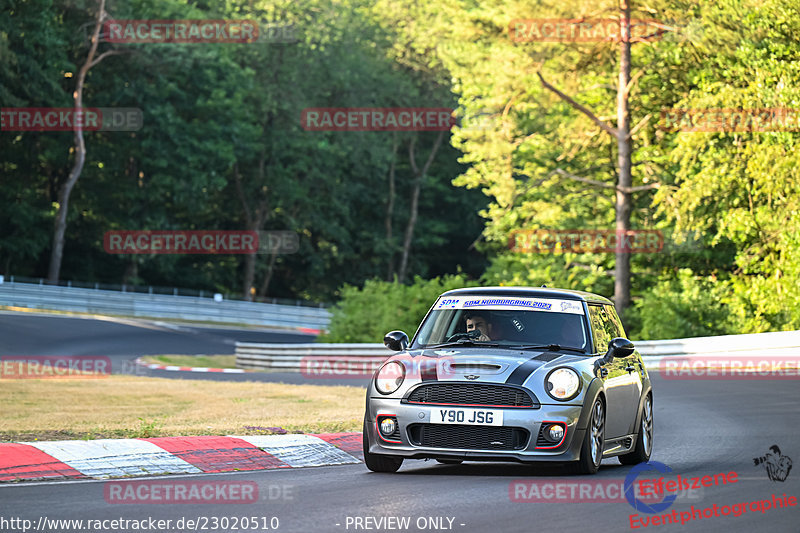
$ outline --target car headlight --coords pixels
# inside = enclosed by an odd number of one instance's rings
[[[580,377],[574,370],[562,367],[555,370],[550,373],[545,380],[546,389],[549,395],[557,400],[568,400],[574,397],[580,389]]]
[[[382,394],[390,394],[396,391],[401,385],[405,378],[405,366],[397,361],[392,361],[387,363],[379,370],[375,380],[375,388]]]

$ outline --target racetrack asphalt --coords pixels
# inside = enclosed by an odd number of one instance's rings
[[[375,522],[359,522],[374,527],[370,531],[549,532],[614,532],[631,530],[630,515],[639,514],[626,502],[603,503],[566,501],[539,503],[510,501],[509,484],[521,479],[543,483],[565,476],[559,468],[495,463],[467,463],[457,466],[443,466],[431,461],[407,461],[396,475],[369,473],[363,464],[180,477],[156,478],[162,480],[222,482],[227,481],[253,481],[259,488],[259,502],[248,504],[210,503],[200,504],[112,504],[104,499],[105,482],[93,481],[0,485],[0,518],[26,518],[36,524],[41,517],[52,519],[172,519],[173,525],[163,531],[190,531],[194,528],[174,526],[180,518],[208,520],[206,531],[233,531],[231,518],[240,517],[279,518],[277,531],[294,532],[368,531],[365,527],[355,527],[355,518],[410,517],[409,528],[374,528]],[[667,512],[721,506],[772,498],[771,494],[800,497],[800,471],[791,471],[785,482],[770,481],[763,466],[755,466],[753,459],[764,455],[775,444],[783,454],[797,461],[800,456],[800,411],[797,404],[797,382],[793,380],[665,380],[653,374],[655,398],[655,448],[652,458],[672,468],[672,475],[696,477],[736,471],[737,483],[701,489],[688,499],[677,500]],[[747,512],[739,517],[725,516],[705,518],[686,523],[647,527],[646,531],[763,532],[798,532],[798,507]],[[623,480],[633,467],[620,465],[616,459],[607,459],[597,476],[570,476],[569,481]],[[444,527],[434,528],[427,517],[441,517]],[[221,526],[227,517],[229,527],[212,529],[214,521]],[[663,475],[650,471],[641,477],[653,478]],[[22,531],[4,527],[3,531]],[[47,531],[71,531],[51,528]]]
[[[235,342],[290,343],[314,343],[315,335],[285,330],[262,328],[220,327],[146,320],[103,317],[82,317],[0,311],[0,356],[75,356],[79,355],[108,356],[112,364],[112,372],[177,379],[280,382],[292,384],[309,383],[320,385],[337,385],[366,386],[367,379],[320,379],[306,380],[301,374],[294,372],[250,372],[243,374],[199,373],[146,369],[132,364],[137,357],[145,355],[179,354],[184,355],[222,355],[235,353]]]
[[[509,487],[517,479],[546,483],[565,476],[560,469],[497,463],[467,463],[456,466],[440,465],[432,461],[407,461],[396,475],[369,473],[364,464],[161,478],[198,481],[253,481],[259,488],[260,500],[254,504],[109,504],[104,498],[105,481],[0,484],[0,531],[23,531],[1,520],[11,518],[38,519],[172,519],[174,525],[164,531],[189,531],[195,528],[173,527],[179,518],[208,520],[206,531],[234,531],[229,520],[228,527],[211,528],[215,518],[256,517],[279,518],[278,531],[305,532],[367,531],[415,531],[450,530],[469,532],[596,531],[631,531],[630,515],[646,516],[626,502],[602,503],[573,501],[538,503],[511,501]],[[703,476],[736,471],[738,483],[701,489],[688,499],[677,500],[667,512],[751,502],[785,494],[800,498],[800,472],[795,468],[783,482],[770,480],[763,466],[756,466],[753,459],[765,455],[773,445],[779,446],[782,454],[797,461],[800,456],[800,416],[796,380],[663,380],[653,371],[655,399],[655,449],[652,459],[672,468],[671,476]],[[146,321],[108,320],[0,313],[0,353],[12,355],[107,355],[120,364],[140,355],[166,353],[233,353],[232,341],[307,342],[311,337],[294,333],[168,325]],[[699,519],[685,524],[650,525],[646,531],[737,531],[798,532],[799,507]],[[570,476],[570,481],[623,480],[632,469],[608,458],[598,476]],[[377,528],[365,518],[409,517],[409,528]],[[237,374],[218,375],[155,371],[191,379],[238,378]],[[280,374],[244,374],[280,381]],[[427,517],[441,517],[440,529],[433,528]],[[65,527],[51,527],[43,531],[74,531]],[[663,475],[649,471],[647,478]],[[301,374],[291,374],[300,382]],[[105,531],[129,531],[119,528]]]

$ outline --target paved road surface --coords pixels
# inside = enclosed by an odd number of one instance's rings
[[[516,479],[532,479],[543,482],[561,475],[558,470],[512,464],[468,463],[458,466],[442,466],[433,462],[407,461],[397,474],[370,474],[363,465],[341,466],[197,476],[182,479],[219,481],[226,480],[254,481],[260,489],[261,502],[254,504],[121,505],[105,503],[103,482],[49,483],[0,487],[0,517],[79,519],[147,518],[166,519],[245,516],[278,517],[282,532],[407,531],[455,531],[475,533],[606,532],[631,531],[629,516],[635,512],[628,503],[520,503],[509,501],[509,484]],[[770,481],[763,467],[755,467],[752,458],[765,454],[776,443],[788,457],[800,462],[800,413],[796,381],[689,381],[663,380],[654,375],[656,433],[653,460],[664,463],[682,476],[700,476],[737,471],[739,482],[730,485],[703,489],[701,499],[673,503],[674,510],[688,511],[691,507],[721,506],[770,498],[772,494],[800,496],[800,467],[795,467],[785,482]],[[795,507],[768,511],[764,514],[750,511],[738,517],[712,517],[681,525],[650,526],[646,531],[759,532],[800,532],[800,509]],[[409,529],[353,529],[355,517],[410,517]],[[610,458],[597,476],[573,477],[576,481],[611,479],[622,480],[631,469]],[[429,517],[453,517],[452,529],[417,528]],[[190,531],[172,528],[167,531]]]
[[[289,331],[255,328],[205,327],[135,319],[67,317],[42,314],[0,312],[0,355],[10,356],[49,355],[94,355],[107,356],[111,359],[113,373],[131,372],[134,367],[130,363],[137,357],[144,355],[177,354],[195,355],[204,354],[234,354],[235,342],[293,343],[314,342],[315,336]],[[306,382],[299,373],[201,374],[158,370],[138,369],[139,374],[176,379],[202,379],[238,381],[264,381],[292,383]],[[317,384],[361,385],[363,380],[327,380],[313,380]]]

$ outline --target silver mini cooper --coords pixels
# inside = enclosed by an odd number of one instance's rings
[[[378,472],[397,472],[404,459],[433,459],[446,464],[477,461],[555,462],[569,464],[576,473],[596,474],[602,459],[617,456],[623,465],[649,461],[653,443],[653,400],[651,382],[640,355],[626,336],[618,315],[609,299],[586,292],[527,287],[459,288],[442,294],[427,314],[411,342],[403,331],[388,332],[383,342],[396,352],[376,371],[368,387],[363,432],[364,457],[368,469]]]

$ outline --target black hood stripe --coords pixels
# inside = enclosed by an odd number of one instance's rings
[[[509,376],[505,382],[507,384],[521,386],[525,381],[534,371],[545,363],[556,359],[562,355],[561,353],[548,352],[544,352],[533,357],[516,368]]]
[[[424,355],[420,363],[420,375],[421,381],[438,381],[438,359],[425,356]]]
[[[554,360],[562,356],[564,354],[553,352],[545,352],[534,358],[536,360],[547,362]]]

